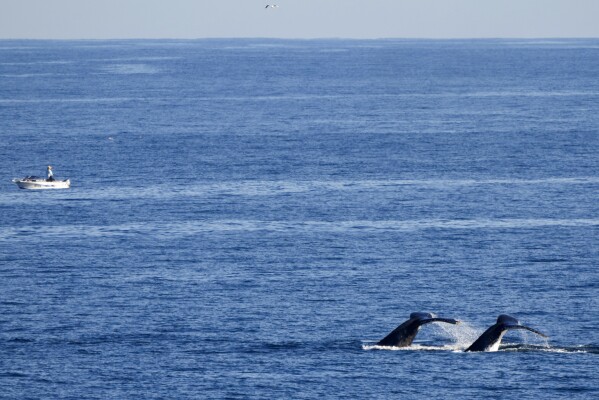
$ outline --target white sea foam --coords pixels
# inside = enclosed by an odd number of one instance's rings
[[[71,225],[40,227],[33,232],[36,236],[89,236],[93,237],[104,236],[125,236],[158,232],[163,236],[171,238],[191,236],[203,233],[230,232],[299,232],[314,233],[318,232],[341,233],[383,231],[416,231],[428,229],[524,229],[550,226],[575,227],[599,226],[599,219],[575,219],[561,220],[539,219],[513,219],[509,220],[412,220],[400,221],[396,220],[376,221],[359,220],[345,221],[300,221],[233,220],[168,222],[147,222],[143,224],[131,224],[96,226],[84,225]],[[29,232],[29,227],[2,227],[0,231],[0,239],[21,236]]]
[[[506,90],[504,91],[488,91],[466,92],[419,93],[403,93],[397,94],[371,93],[367,94],[363,93],[345,94],[340,95],[306,94],[275,95],[269,96],[224,96],[218,97],[219,100],[240,101],[255,101],[259,100],[266,101],[298,100],[329,99],[406,99],[424,98],[426,99],[435,98],[475,98],[498,97],[599,97],[599,91],[521,91],[523,92]],[[216,98],[210,98],[211,101]]]
[[[360,93],[336,95],[310,94],[298,94],[263,96],[223,96],[217,98],[220,100],[274,100],[278,101],[285,100],[337,99],[405,99],[424,98],[428,99],[433,98],[475,98],[498,97],[599,97],[599,91],[589,90],[585,91],[515,91],[503,90],[505,91],[487,91],[465,92],[418,93],[405,93],[395,94],[373,93]]]
[[[59,74],[49,73],[25,73],[21,74],[0,74],[0,77],[15,78],[28,78],[35,77],[52,76],[57,75]]]
[[[139,101],[145,99],[137,98],[130,98],[116,97],[114,98],[58,98],[36,99],[0,99],[0,104],[14,104],[57,103],[116,103],[132,101]]]
[[[103,69],[106,72],[116,74],[154,74],[160,72],[160,69],[154,66],[148,64],[138,63],[125,63],[121,64],[116,64],[108,66]]]
[[[429,346],[416,344],[406,347],[381,346],[374,344],[362,344],[362,349],[368,351],[373,350],[396,351],[446,351],[463,353],[468,346],[449,345],[435,346]],[[567,348],[563,347],[553,347],[549,346],[545,347],[537,346],[528,346],[517,346],[504,348],[500,348],[499,352],[541,352],[567,354],[580,354],[597,353],[590,349],[582,347],[571,347]]]
[[[107,62],[120,63],[124,61],[130,62],[132,61],[136,62],[143,61],[159,61],[176,60],[181,59],[184,57],[174,56],[143,56],[141,57],[125,57],[103,58],[98,58],[88,59],[85,61],[98,62]]]
[[[362,347],[363,350],[375,350],[398,351],[459,351],[459,349],[456,349],[455,346],[450,345],[436,346],[430,346],[418,344],[413,344],[407,347],[382,346],[376,345],[363,344]]]
[[[141,198],[157,198],[212,197],[222,195],[261,196],[273,196],[294,193],[306,193],[323,190],[344,192],[372,190],[401,190],[401,186],[406,186],[447,189],[472,186],[516,186],[539,185],[555,186],[564,185],[592,185],[599,184],[599,177],[573,177],[569,178],[519,179],[485,179],[479,180],[467,179],[393,180],[361,180],[351,181],[347,180],[333,181],[252,181],[208,182],[197,184],[189,184],[179,187],[168,184],[160,184],[142,187],[130,187],[122,186],[113,188],[104,186],[99,190],[87,190],[85,195],[97,199],[105,198],[116,199]],[[131,101],[135,99],[118,99],[80,99],[71,101],[107,102]]]
[[[33,65],[57,65],[70,64],[73,62],[71,61],[60,60],[56,60],[54,61],[40,61],[18,62],[0,62],[0,65],[12,65],[16,66]]]
[[[186,101],[191,102],[268,102],[326,100],[335,100],[351,98],[365,100],[371,99],[412,98],[437,98],[470,97],[476,98],[483,97],[519,97],[547,97],[551,96],[558,97],[599,97],[599,91],[525,92],[496,92],[439,93],[434,94],[420,93],[394,94],[313,94],[308,93],[277,95],[228,96],[212,96],[174,97],[151,98],[155,101],[176,102]],[[160,68],[150,64],[140,63],[119,63],[105,66],[99,73],[124,74],[153,74],[161,72]],[[313,123],[328,123],[332,122],[343,124],[360,122],[360,119],[321,119],[315,118]],[[450,131],[439,129],[432,131],[421,131],[425,133],[445,133]],[[387,123],[398,123],[393,119],[389,119]],[[379,118],[379,123],[385,122]]]
[[[175,236],[186,236],[210,232],[250,232],[254,231],[277,232],[332,232],[347,233],[355,232],[406,231],[410,232],[431,229],[459,230],[470,229],[525,229],[549,227],[590,227],[599,226],[599,218],[498,218],[432,219],[396,219],[376,220],[354,219],[329,221],[315,220],[230,220],[169,222],[158,222],[135,225],[46,227],[37,231],[36,235],[59,236],[100,236],[129,235],[159,231],[164,235]],[[74,188],[67,193],[56,194],[56,200],[73,200],[74,196],[90,202],[106,199],[114,201],[144,198],[168,199],[203,198],[215,199],[221,196],[274,196],[298,193],[307,193],[326,190],[343,192],[362,191],[401,190],[401,186],[411,185],[425,187],[449,188],[453,186],[492,185],[595,185],[599,183],[599,177],[574,177],[570,178],[553,178],[526,180],[512,179],[468,180],[373,180],[351,181],[244,181],[208,183],[178,187],[170,185],[151,185],[143,187],[107,186],[97,189],[82,189]],[[10,205],[27,204],[29,198],[16,190],[1,197],[0,204]],[[28,228],[0,227],[0,238],[25,236]],[[105,141],[113,146],[115,142]],[[105,99],[112,102],[116,99]],[[100,99],[87,99],[95,101]]]

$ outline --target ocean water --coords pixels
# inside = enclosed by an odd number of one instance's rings
[[[599,40],[365,41],[290,41],[258,39],[185,41],[0,41],[0,398],[13,399],[386,398],[556,398],[587,399],[599,397]],[[417,310],[463,320],[459,326],[426,325],[408,349],[379,348],[374,344]],[[526,332],[509,332],[497,353],[467,353],[462,351],[503,313],[549,335],[547,340]],[[46,165],[53,165],[56,177],[72,179],[70,191],[19,191],[11,178],[44,174]]]

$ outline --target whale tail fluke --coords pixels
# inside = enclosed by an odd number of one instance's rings
[[[546,338],[548,336],[535,329],[520,324],[520,322],[515,318],[508,315],[500,315],[497,320],[497,324],[501,324],[504,328],[508,330],[517,329],[521,329],[530,331],[536,334]]]
[[[495,351],[499,348],[503,335],[509,330],[521,329],[530,331],[540,336],[547,338],[548,336],[535,329],[520,324],[520,322],[515,318],[508,315],[501,315],[497,318],[497,322],[486,330],[466,351]]]
[[[520,329],[527,330],[536,334],[544,338],[548,338],[549,336],[537,330],[527,326],[521,325],[517,325],[519,326],[513,326],[506,329]]]
[[[376,344],[380,346],[406,347],[411,345],[418,331],[422,325],[434,322],[441,322],[453,324],[458,324],[459,320],[444,318],[438,318],[435,314],[420,312],[411,313],[409,319],[400,325],[384,338]]]
[[[416,319],[420,321],[420,325],[433,322],[441,322],[453,324],[459,324],[460,321],[454,319],[444,318],[439,318],[436,314],[423,312],[415,312],[410,314],[410,319]]]
[[[457,325],[455,324],[460,324],[461,321],[455,319],[443,318],[432,318],[430,319],[425,321],[424,323],[437,322],[442,322]]]

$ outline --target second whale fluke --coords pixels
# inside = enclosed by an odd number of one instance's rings
[[[509,330],[522,329],[527,330],[546,338],[548,336],[532,328],[520,324],[517,319],[508,315],[501,315],[497,318],[497,322],[486,330],[472,345],[465,350],[469,352],[492,351],[497,351],[504,335]]]

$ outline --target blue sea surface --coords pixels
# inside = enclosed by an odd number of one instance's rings
[[[0,399],[179,399],[450,398],[587,399],[599,397],[599,40],[482,40],[460,41],[396,40],[0,41]],[[412,346],[404,349],[382,348],[375,344],[416,310],[464,321],[459,325],[430,324],[423,327]],[[467,353],[466,348],[503,313],[550,336],[546,340],[526,331],[508,332],[498,353]],[[53,165],[56,178],[71,178],[70,190],[42,191],[19,190],[11,178],[44,174],[47,165]]]

